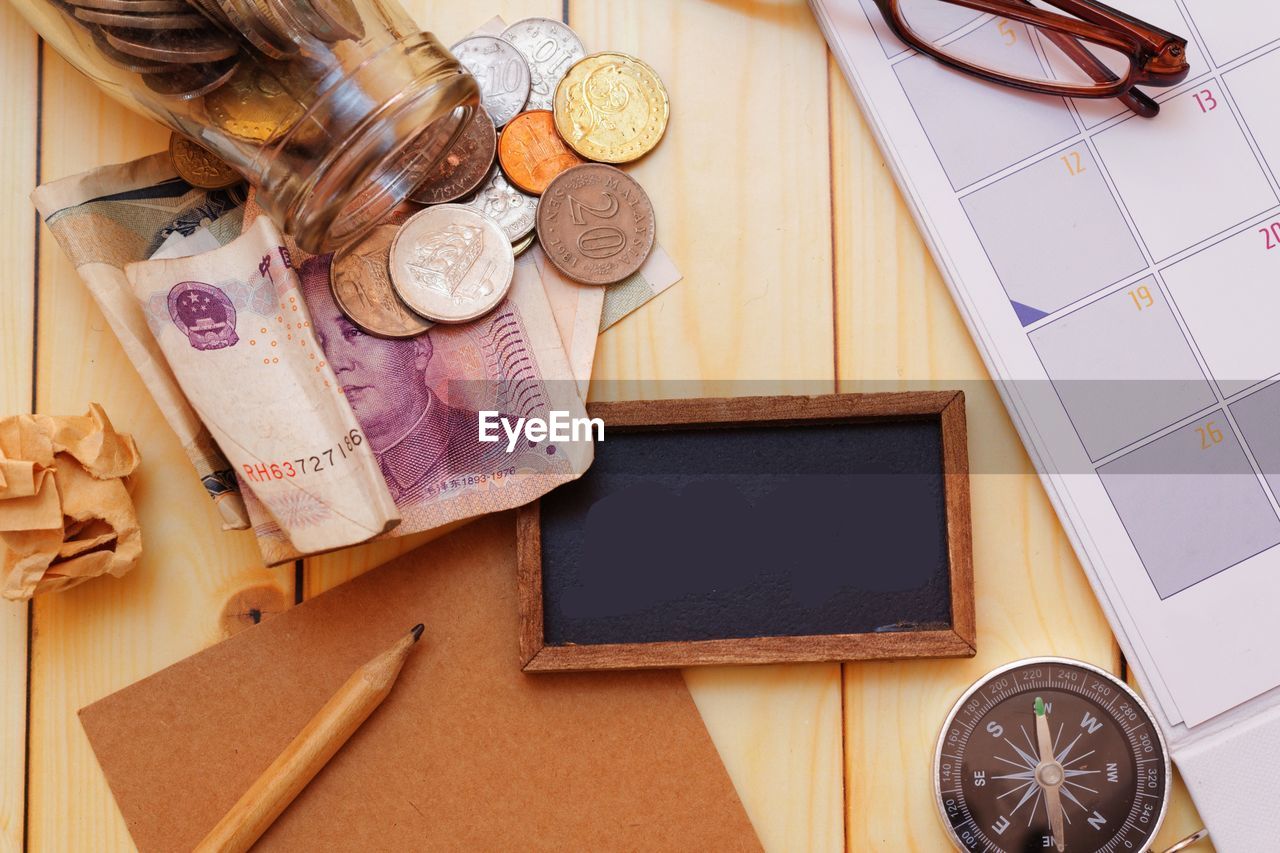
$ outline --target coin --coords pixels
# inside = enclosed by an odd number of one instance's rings
[[[526,109],[552,109],[556,86],[570,67],[585,56],[585,48],[575,33],[566,25],[553,19],[534,17],[515,22],[502,33],[501,37],[515,45],[529,64],[531,75],[531,90]]]
[[[183,0],[73,0],[72,5],[83,8],[143,13],[151,12],[160,13],[175,13],[188,11],[191,7]]]
[[[571,148],[587,159],[609,163],[629,162],[642,156],[656,146],[666,129],[670,111],[668,94],[656,72],[640,60],[622,53],[597,53],[582,59],[570,69],[557,87],[554,102],[555,127]]]
[[[351,0],[298,0],[297,6],[303,10],[303,15],[315,35],[325,41],[358,40],[364,37],[365,32],[364,23]]]
[[[494,221],[470,208],[454,203],[426,208],[407,220],[393,240],[390,253],[391,279],[397,293],[411,309],[425,317],[443,323],[461,323],[473,320],[489,312],[502,301],[510,287],[514,270],[513,246]]]
[[[104,35],[111,46],[131,56],[161,62],[184,64],[204,62],[213,62],[233,56],[238,52],[237,43],[230,37],[212,29],[197,31],[154,31],[113,28],[103,28]]]
[[[513,244],[513,253],[517,258],[532,246],[536,235],[531,233],[524,238]]]
[[[333,257],[330,268],[331,291],[340,310],[359,328],[372,335],[391,338],[413,337],[429,329],[433,324],[409,310],[396,293],[391,283],[389,263],[391,245],[401,226],[385,224],[375,227],[357,242]]]
[[[251,0],[241,3],[230,0],[215,0],[224,15],[234,28],[265,56],[279,60],[285,59],[297,52],[297,48],[282,30],[283,24],[270,8],[259,0]]]
[[[148,30],[187,30],[207,28],[210,22],[201,15],[193,13],[165,13],[116,11],[82,7],[75,10],[75,17],[83,21],[109,26]]]
[[[555,129],[553,115],[549,110],[536,110],[522,113],[511,121],[503,131],[498,144],[498,158],[506,177],[523,192],[539,196],[559,173],[585,162],[568,148]]]
[[[239,60],[229,59],[219,63],[197,64],[183,66],[176,70],[163,73],[147,73],[142,75],[143,82],[153,91],[159,94],[173,97],[183,100],[190,100],[207,94],[225,83],[236,71]]]
[[[226,84],[205,96],[205,107],[209,116],[218,127],[239,138],[260,142],[268,141],[283,128],[292,127],[303,113],[303,107],[292,93],[296,81],[288,77],[297,63],[275,63],[269,64],[247,63],[241,65]]]
[[[542,196],[537,213],[537,234],[544,251],[555,266],[568,277],[586,284],[613,284],[638,271],[654,246],[656,225],[654,214],[649,198],[637,182],[617,168],[603,164],[589,163],[565,171],[554,180]]]
[[[492,121],[482,107],[477,107],[472,117],[453,146],[409,196],[412,201],[421,204],[435,204],[451,202],[464,197],[475,191],[487,175],[494,160],[497,142],[496,130]]]
[[[231,186],[243,180],[242,176],[216,155],[194,142],[176,133],[171,133],[169,144],[169,152],[175,170],[181,178],[194,187],[212,190]]]
[[[104,33],[99,28],[92,28],[91,34],[97,50],[103,57],[116,66],[135,73],[160,73],[173,71],[186,67],[182,64],[169,62],[162,62],[140,58],[130,55],[118,50],[108,42]]]
[[[511,43],[492,36],[473,36],[457,43],[450,49],[456,58],[476,79],[481,90],[482,104],[496,126],[501,127],[521,111],[529,96],[531,83],[529,66],[523,56]]]
[[[538,198],[524,193],[510,186],[499,167],[496,163],[478,193],[461,203],[494,220],[513,243],[531,233],[535,227]]]

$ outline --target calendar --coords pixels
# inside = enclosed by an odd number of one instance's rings
[[[873,0],[811,0],[815,12],[909,202],[1125,651],[1166,726],[1195,727],[1280,685],[1280,659],[1274,641],[1280,605],[1280,185],[1280,5],[1266,0],[1114,0],[1125,11],[1187,38],[1191,75],[1176,88],[1145,90],[1162,105],[1158,118],[1138,118],[1116,100],[1073,100],[1021,92],[964,75],[906,47],[890,32]],[[1021,23],[938,2],[927,20],[911,19],[922,36],[970,55],[1000,55],[1000,64],[1040,78],[1064,77],[1063,56]]]

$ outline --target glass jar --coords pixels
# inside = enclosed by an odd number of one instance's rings
[[[447,151],[479,104],[478,84],[432,34],[420,31],[395,0],[74,0],[12,0],[45,40],[109,94],[216,153],[258,188],[258,199],[268,214],[308,252],[330,251],[354,240],[401,202]]]

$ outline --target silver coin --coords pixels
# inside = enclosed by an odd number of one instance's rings
[[[489,175],[476,193],[461,203],[483,214],[496,222],[513,244],[531,233],[536,223],[538,198],[519,191],[507,181],[499,166],[495,163]]]
[[[391,244],[390,265],[391,280],[398,295],[417,314],[440,323],[465,323],[487,314],[504,299],[511,285],[515,264],[512,244],[493,220],[468,207],[456,204],[443,204],[424,209],[404,222]]]
[[[532,17],[514,23],[501,34],[502,38],[512,43],[521,53],[528,63],[531,74],[531,90],[526,109],[552,109],[556,87],[570,67],[585,56],[584,46],[574,31],[561,22],[549,18]]]
[[[531,79],[529,66],[523,55],[509,42],[493,36],[472,36],[453,45],[451,51],[462,65],[475,77],[480,87],[483,106],[498,127],[502,127],[522,110],[530,94]]]

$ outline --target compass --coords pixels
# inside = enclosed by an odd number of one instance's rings
[[[1168,803],[1170,764],[1164,740],[1145,703],[1123,682],[1088,663],[1047,657],[1018,661],[992,671],[967,690],[948,715],[936,749],[934,771],[936,800],[949,836],[959,850],[989,853],[1025,853],[1050,850],[1075,853],[1116,853],[1147,850],[1163,821]]]

